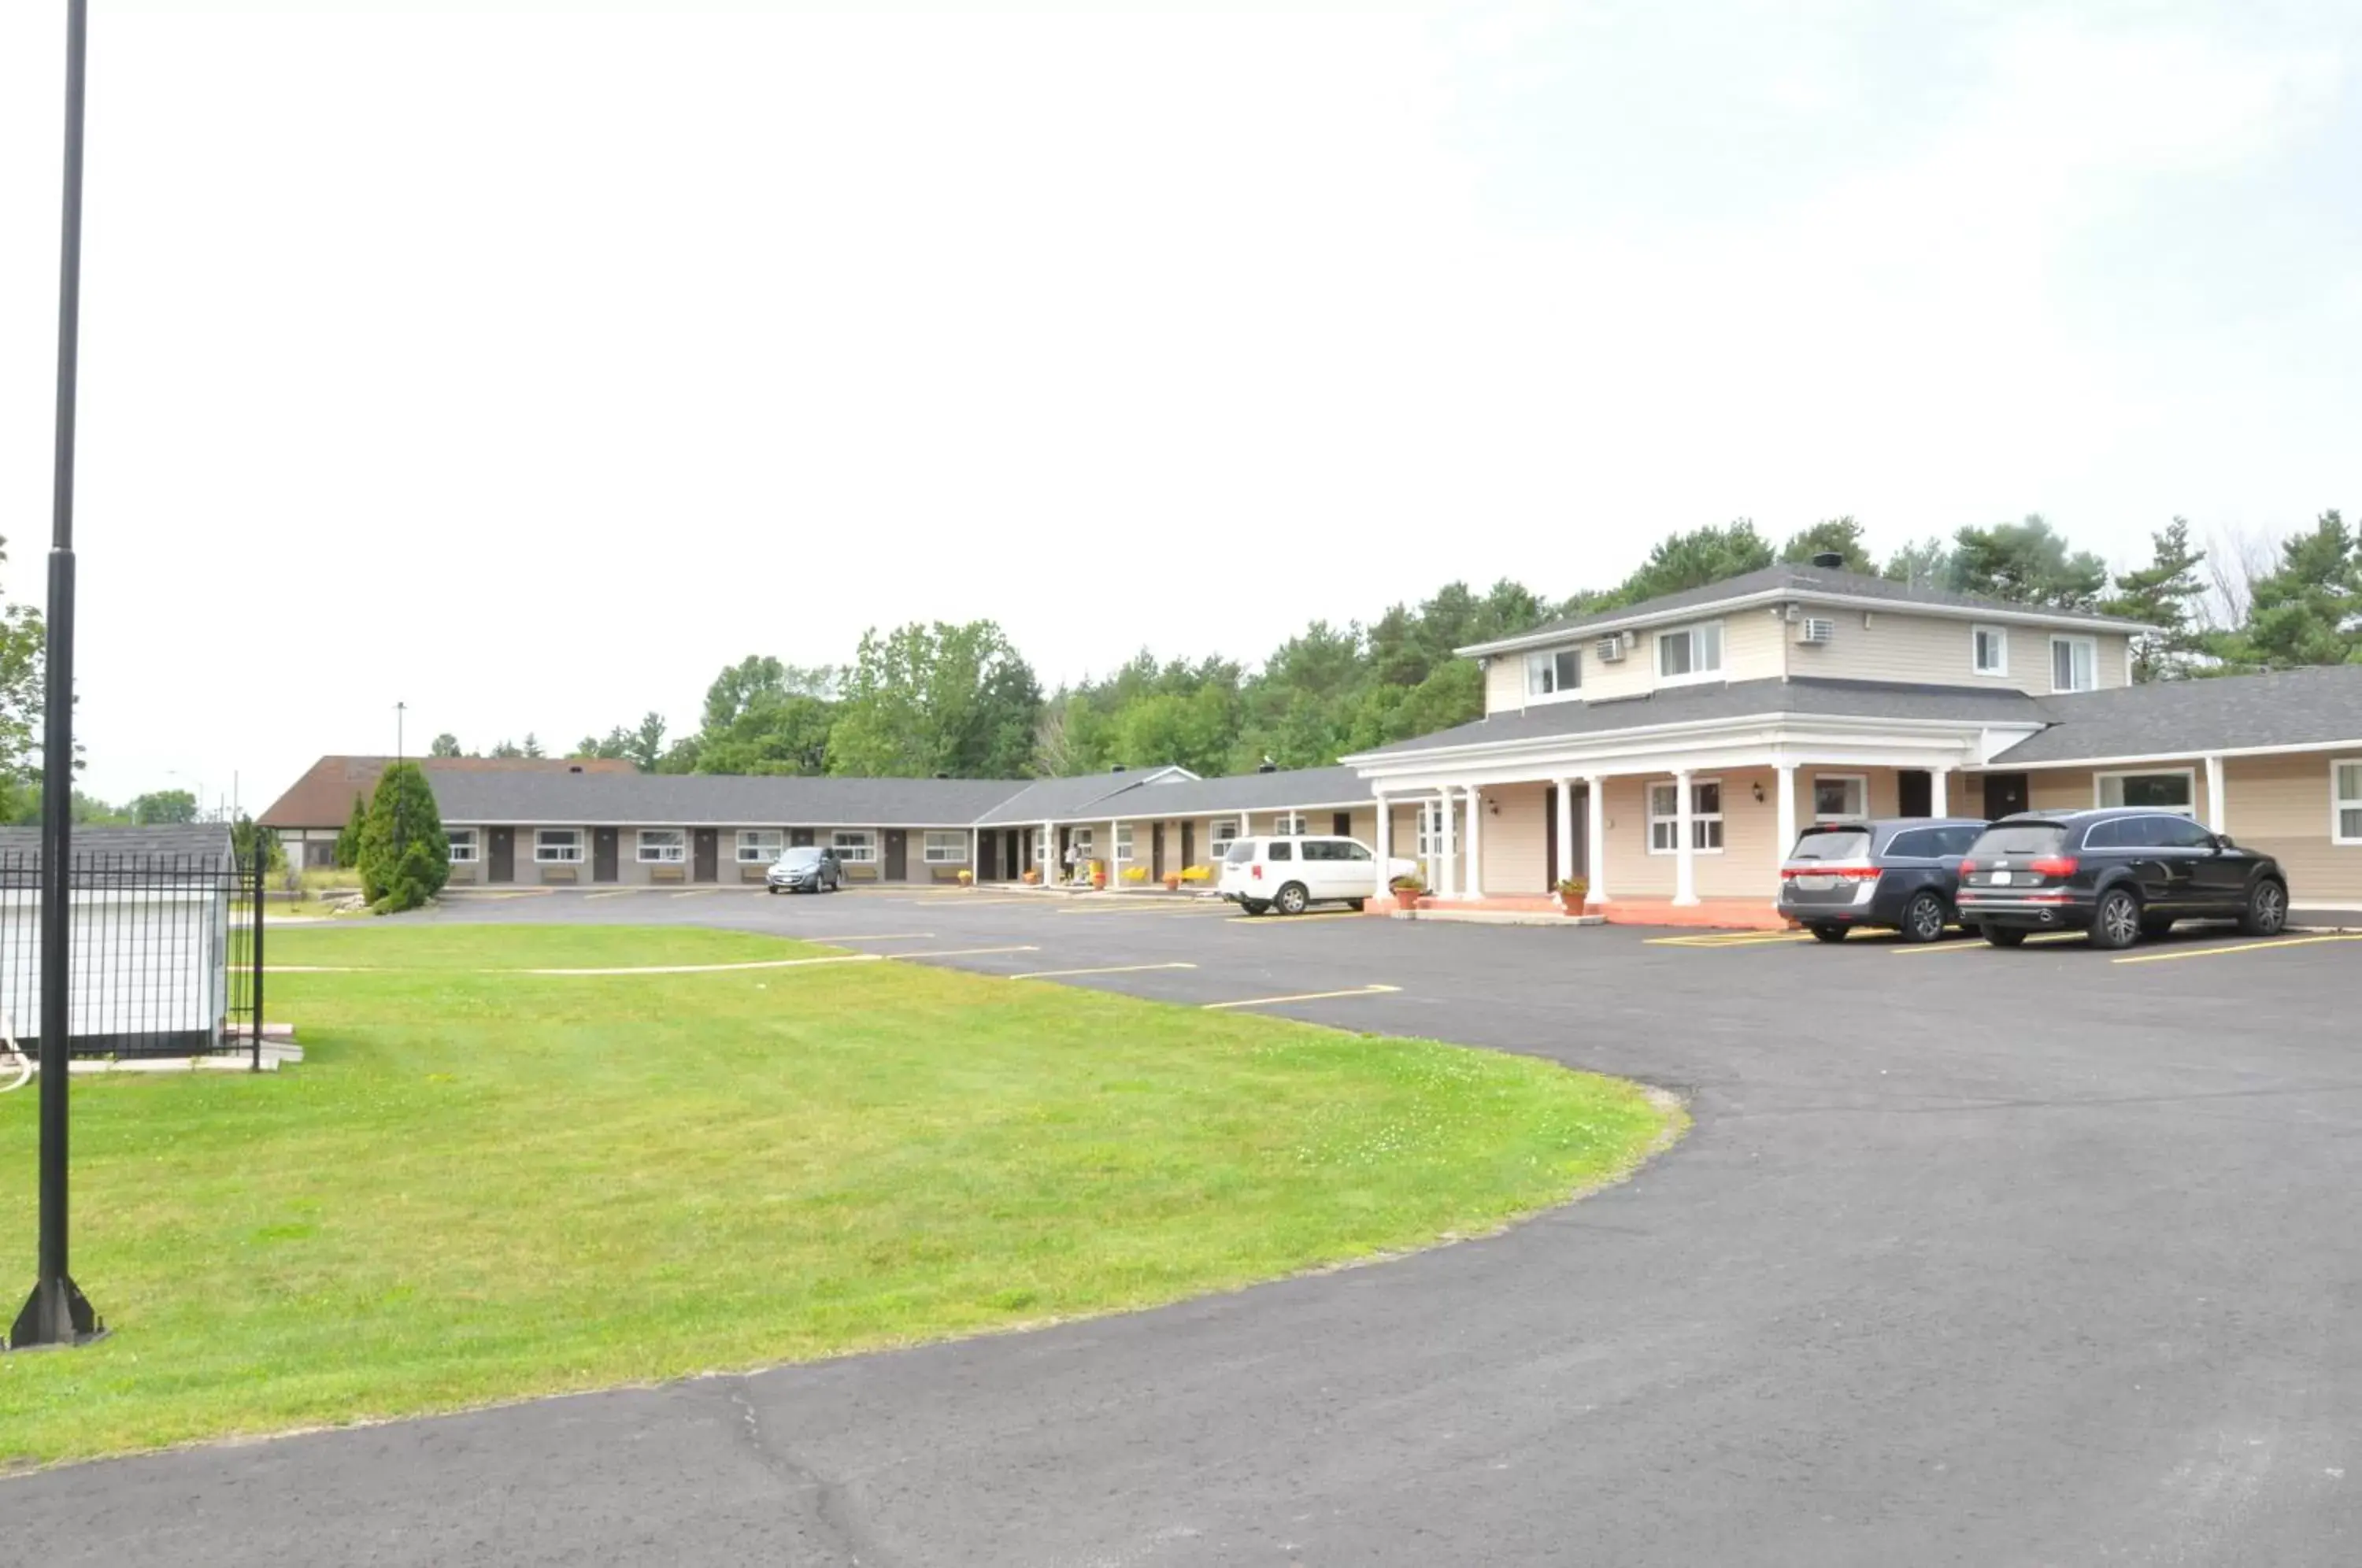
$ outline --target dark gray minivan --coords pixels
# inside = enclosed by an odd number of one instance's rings
[[[1840,942],[1850,928],[1863,926],[1898,931],[1906,942],[1933,942],[1958,921],[1956,903],[1960,859],[1988,826],[1982,818],[1910,818],[1818,823],[1804,830],[1782,868],[1778,908],[1823,941]]]

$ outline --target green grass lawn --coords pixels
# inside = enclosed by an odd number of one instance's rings
[[[274,962],[359,968],[273,978],[270,1013],[296,1022],[308,1060],[287,1073],[80,1080],[75,1084],[75,1272],[115,1331],[94,1348],[0,1356],[0,1463],[36,1463],[767,1364],[1153,1304],[1490,1228],[1628,1170],[1673,1127],[1637,1088],[1522,1058],[898,964],[660,977],[534,977],[479,970],[765,959],[821,951],[756,935],[679,929],[342,925],[272,935]],[[0,1097],[0,1236],[15,1240],[28,1286],[34,1233],[35,1091]]]

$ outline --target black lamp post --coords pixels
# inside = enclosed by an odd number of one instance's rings
[[[72,787],[72,662],[75,584],[72,521],[87,12],[86,0],[69,0],[63,196],[52,547],[49,557],[41,862],[39,1055],[39,1229],[37,1284],[11,1330],[10,1349],[82,1342],[102,1331],[100,1321],[69,1274],[68,1224],[71,830]]]

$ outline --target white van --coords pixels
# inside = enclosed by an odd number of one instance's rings
[[[1343,901],[1357,911],[1374,891],[1377,880],[1374,853],[1360,842],[1344,836],[1246,837],[1233,842],[1224,860],[1217,887],[1222,897],[1237,903],[1250,915],[1260,915],[1275,907],[1284,914],[1299,914],[1313,901]],[[1417,872],[1415,860],[1395,859],[1387,879]]]

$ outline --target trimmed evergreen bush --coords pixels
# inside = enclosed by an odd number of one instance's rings
[[[419,766],[404,762],[388,767],[377,785],[360,832],[359,861],[364,896],[378,913],[390,913],[418,907],[443,887],[448,876],[448,845],[433,794]]]
[[[335,844],[334,865],[340,869],[353,868],[358,865],[361,838],[367,817],[367,803],[362,794],[356,792],[348,822],[339,833]]]

